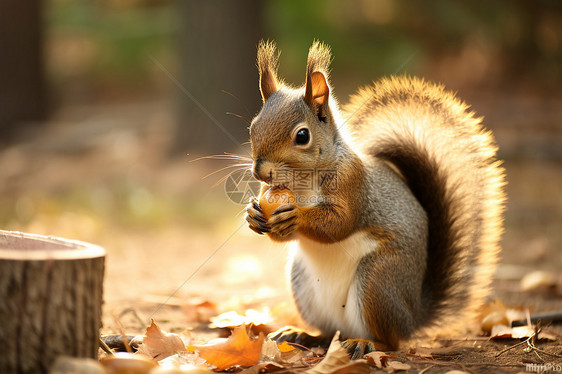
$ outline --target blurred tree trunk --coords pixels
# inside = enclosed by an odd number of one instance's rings
[[[45,95],[45,84],[43,72],[41,4],[40,0],[1,0],[0,5],[0,49],[1,53],[0,64],[0,130],[2,134],[0,138],[0,143],[6,142],[9,135],[22,130],[21,126],[32,121],[37,121],[45,119],[46,112]]]
[[[179,91],[178,105],[179,111],[175,150],[185,152],[222,153],[226,151],[240,152],[240,144],[248,140],[248,124],[241,119],[225,113],[231,112],[245,117],[250,120],[259,108],[261,101],[258,89],[258,78],[255,60],[257,43],[262,35],[262,2],[255,0],[232,1],[224,0],[177,0],[177,6],[180,26],[179,41],[181,72],[178,80],[200,105],[204,110],[183,92]],[[221,91],[225,90],[237,97],[235,98]]]

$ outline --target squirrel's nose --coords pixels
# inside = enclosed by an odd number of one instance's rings
[[[254,177],[258,180],[268,183],[270,182],[272,177],[272,173],[271,170],[265,170],[268,169],[263,167],[264,161],[263,159],[258,158],[258,159],[254,161],[252,170]]]

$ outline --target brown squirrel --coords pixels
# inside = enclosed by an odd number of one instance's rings
[[[257,58],[263,106],[250,125],[250,135],[254,177],[272,186],[282,186],[294,191],[296,203],[282,205],[266,220],[257,199],[253,198],[246,208],[246,218],[251,229],[276,241],[291,241],[290,283],[296,304],[304,320],[328,336],[339,330],[343,337],[372,340],[378,349],[398,350],[400,341],[416,337],[456,332],[473,321],[488,294],[498,256],[504,209],[504,173],[495,157],[496,147],[492,136],[464,103],[440,86],[416,78],[402,77],[386,78],[360,90],[340,112],[328,79],[330,49],[316,41],[309,50],[304,88],[291,88],[277,77],[278,53],[273,42],[259,43]],[[302,181],[297,176],[304,172],[309,176],[307,188],[298,189]],[[326,178],[326,171],[331,171],[335,178]]]

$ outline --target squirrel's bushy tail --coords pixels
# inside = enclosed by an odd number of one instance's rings
[[[461,328],[476,315],[488,294],[499,252],[499,242],[502,230],[504,172],[495,157],[496,147],[491,133],[483,128],[480,118],[476,118],[466,105],[441,87],[420,80],[403,77],[384,79],[373,86],[361,90],[343,110],[349,119],[346,125],[352,139],[364,153],[389,161],[398,168],[412,191],[427,213],[429,226],[427,269],[424,279],[422,301],[423,305],[419,327],[432,335]]]

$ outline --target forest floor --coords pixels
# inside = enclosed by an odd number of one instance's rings
[[[210,160],[194,161],[198,155],[170,155],[168,150],[173,138],[173,121],[162,103],[144,103],[127,107],[79,108],[61,113],[39,132],[31,133],[23,140],[0,150],[0,224],[2,229],[52,235],[91,242],[104,247],[107,252],[102,333],[118,333],[121,325],[129,334],[142,334],[152,318],[166,331],[180,333],[189,330],[194,341],[204,341],[220,335],[220,330],[208,328],[208,316],[233,310],[243,315],[250,308],[272,317],[267,328],[300,323],[292,305],[285,278],[287,249],[253,233],[244,223],[241,205],[230,201],[221,182],[213,187],[227,171],[204,177],[229,164]],[[562,281],[558,279],[558,289],[542,292],[521,290],[521,279],[531,271],[541,270],[560,278],[562,239],[562,128],[559,109],[549,105],[550,113],[538,115],[544,103],[525,101],[517,104],[503,104],[503,114],[486,115],[492,118],[507,175],[508,205],[502,255],[493,294],[508,307],[527,308],[533,313],[562,311]],[[468,336],[456,341],[439,341],[436,345],[449,348],[447,352],[430,361],[405,355],[411,346],[396,354],[398,359],[412,365],[411,372],[439,373],[455,369],[471,372],[523,372],[537,369],[526,364],[551,365],[550,369],[562,368],[562,359],[548,354],[562,355],[562,328],[550,326],[559,338],[553,342],[539,342],[536,347],[547,354],[516,347],[496,357],[503,350],[519,342],[513,339],[491,340],[482,336]],[[480,110],[492,105],[482,99]],[[517,123],[516,118],[527,118],[527,122]]]

